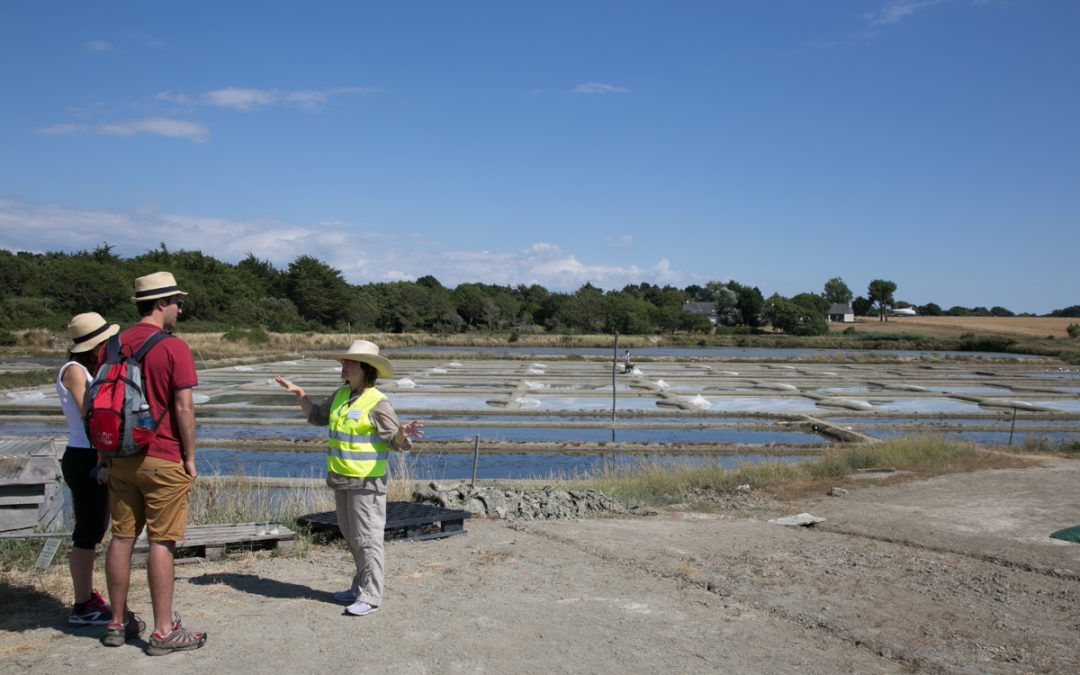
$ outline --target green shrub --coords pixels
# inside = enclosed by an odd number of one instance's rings
[[[261,345],[269,343],[270,339],[266,331],[259,327],[249,329],[231,329],[223,334],[223,339],[232,342],[246,342],[253,345]]]
[[[965,333],[960,339],[957,350],[964,351],[1005,352],[1013,345],[1016,344],[1016,340],[1005,336],[993,335],[985,335],[977,336],[971,333]]]
[[[1080,337],[1080,324],[1075,323],[1071,323],[1067,326],[1066,330],[1070,338],[1076,338]]]

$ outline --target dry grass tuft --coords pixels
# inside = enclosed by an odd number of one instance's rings
[[[863,469],[886,467],[895,468],[904,479],[991,468],[1016,468],[1038,464],[1037,456],[1024,456],[985,449],[973,443],[945,439],[935,436],[916,436],[872,444],[842,447],[826,452],[821,458],[796,464],[773,462],[750,464],[728,471],[718,464],[710,466],[679,466],[646,460],[632,467],[621,467],[584,481],[584,486],[599,490],[626,503],[659,506],[683,502],[701,493],[728,494],[737,492],[737,486],[749,485],[752,491],[781,499],[790,499],[812,493],[821,493],[833,486],[852,485],[849,477]]]

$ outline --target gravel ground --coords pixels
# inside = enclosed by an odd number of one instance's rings
[[[204,650],[157,659],[145,656],[136,642],[115,650],[100,645],[101,628],[69,628],[64,622],[69,591],[62,569],[38,580],[0,620],[0,656],[6,672],[112,671],[143,672],[166,667],[175,672],[312,672],[334,670],[439,673],[663,672],[712,673],[1080,672],[1080,546],[1047,538],[1051,531],[1080,523],[1080,461],[1048,460],[1042,467],[977,472],[889,484],[869,483],[840,497],[817,497],[781,504],[757,497],[718,503],[713,513],[668,510],[652,516],[621,515],[569,521],[466,520],[467,534],[443,540],[389,544],[387,594],[381,611],[363,618],[346,617],[328,594],[345,586],[351,565],[339,546],[316,546],[308,558],[276,558],[261,554],[236,554],[223,561],[178,566],[177,606],[191,627],[210,631]],[[768,519],[802,511],[827,519],[811,529],[768,524]],[[136,573],[132,604],[149,610],[145,581]]]

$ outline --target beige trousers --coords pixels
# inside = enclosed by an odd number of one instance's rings
[[[351,588],[357,595],[358,599],[376,607],[381,604],[384,584],[384,533],[386,517],[386,494],[375,489],[365,488],[335,489],[336,512],[339,527],[348,545],[354,559],[356,571]]]

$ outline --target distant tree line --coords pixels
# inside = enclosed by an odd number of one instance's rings
[[[430,274],[416,280],[355,285],[347,282],[340,271],[311,256],[299,256],[282,269],[251,254],[234,265],[196,251],[169,251],[165,245],[131,258],[120,258],[109,245],[75,253],[52,252],[41,254],[0,250],[0,331],[42,327],[61,330],[73,314],[95,310],[113,322],[125,324],[138,320],[131,300],[133,278],[159,270],[172,271],[190,295],[184,307],[184,320],[212,329],[259,327],[269,331],[353,331],[455,333],[468,331],[651,334],[678,332],[753,331],[768,326],[796,336],[827,333],[826,313],[833,302],[852,303],[857,314],[870,314],[875,306],[912,306],[902,302],[893,303],[894,283],[874,280],[866,298],[855,298],[841,278],[829,279],[822,294],[801,293],[788,299],[776,293],[766,299],[759,289],[728,280],[679,288],[642,283],[606,292],[588,283],[571,293],[552,292],[537,284],[509,286],[467,282],[448,289]],[[917,307],[921,314],[1012,316],[1004,307],[943,310],[931,303]],[[715,303],[716,329],[706,315],[683,311],[689,301]]]

